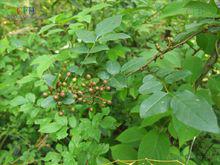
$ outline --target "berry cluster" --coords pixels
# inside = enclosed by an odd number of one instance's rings
[[[93,111],[93,107],[96,105],[101,106],[99,107],[104,107],[112,104],[112,100],[106,99],[102,97],[103,93],[104,93],[111,90],[111,86],[108,86],[108,82],[107,80],[103,80],[103,81],[97,78],[91,78],[93,77],[89,74],[88,74],[84,77],[80,77],[74,76],[71,72],[67,72],[65,76],[63,78],[61,74],[60,73],[58,79],[54,88],[50,87],[49,88],[49,92],[44,92],[42,96],[46,97],[49,95],[53,96],[53,98],[56,102],[57,105],[60,110],[62,105],[65,98],[70,94],[74,98],[75,102],[75,104],[82,104],[87,105],[89,111]],[[63,114],[61,110],[60,113],[61,116]]]

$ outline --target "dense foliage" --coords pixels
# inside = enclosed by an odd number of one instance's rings
[[[0,75],[0,164],[46,164],[85,165],[120,164],[205,164],[220,164],[220,130],[219,126],[220,116],[220,51],[220,11],[218,7],[218,1],[210,0],[178,0],[174,1],[164,0],[84,0],[60,1],[56,0],[34,1],[14,1],[0,0],[0,7]]]

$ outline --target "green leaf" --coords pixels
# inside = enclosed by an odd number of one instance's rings
[[[141,118],[145,118],[156,115],[162,113],[166,112],[168,110],[169,106],[170,98],[167,94],[168,93],[161,92],[159,91],[153,94],[141,103],[140,110],[140,116]]]
[[[51,87],[54,85],[54,80],[57,78],[53,75],[49,74],[44,74],[42,77],[47,85]]]
[[[27,101],[31,102],[29,103],[34,103],[36,99],[35,95],[32,93],[27,93],[25,97]]]
[[[199,131],[192,128],[182,123],[174,117],[173,116],[172,121],[173,125],[178,137],[180,147],[186,143],[187,141],[191,140],[200,133]]]
[[[41,56],[40,56],[36,58],[32,61],[31,65],[37,65],[36,72],[39,77],[41,77],[44,72],[45,71],[49,68],[52,63],[53,65],[54,60],[54,57],[49,55],[43,55]]]
[[[64,127],[63,127],[57,132],[56,133],[56,137],[58,140],[63,139],[68,136],[67,129],[68,131],[68,127],[66,126]]]
[[[124,58],[127,51],[131,50],[127,48],[120,45],[118,45],[110,49],[107,53],[109,59],[112,60],[117,60],[119,56],[120,57],[123,57]]]
[[[54,30],[51,30],[45,35],[48,36],[52,34],[58,33],[64,31],[63,29],[52,29]]]
[[[38,35],[43,33],[53,27],[57,25],[55,24],[48,24],[50,25],[46,25],[42,27],[38,33]]]
[[[179,92],[172,98],[171,103],[171,108],[173,109],[173,113],[176,118],[183,123],[198,130],[216,133],[219,133],[219,129],[216,116],[212,109],[212,106],[208,104],[209,103],[205,100],[196,96],[192,92],[185,90],[186,91]]]
[[[116,145],[112,147],[111,148],[112,156],[114,160],[133,160],[137,159],[137,151],[130,146],[130,145],[123,144],[120,144]]]
[[[94,46],[91,50],[90,48],[89,53],[95,53],[106,50],[110,50],[109,49],[107,45],[98,45]]]
[[[144,77],[143,82],[144,84],[138,89],[140,90],[138,90],[140,94],[148,94],[153,93],[159,91],[163,88],[163,86],[155,77],[151,75],[148,75]]]
[[[215,50],[215,43],[219,37],[216,37],[218,36],[213,34],[207,33],[203,33],[198,35],[197,35],[196,39],[197,43],[202,50],[206,53],[212,55],[212,54]]]
[[[137,57],[139,58],[135,58],[129,61],[122,66],[121,71],[122,72],[126,74],[132,72],[134,72],[142,68],[147,62],[146,58],[144,57]]]
[[[93,31],[83,30],[78,30],[77,29],[76,34],[78,38],[79,39],[85,42],[86,43],[95,43],[96,39],[95,33]]]
[[[39,131],[43,133],[52,133],[56,132],[62,128],[62,125],[56,122],[51,122],[53,123],[48,123],[44,125],[41,126]]]
[[[144,128],[140,128],[135,126],[136,127],[131,127],[122,132],[116,139],[117,140],[121,142],[122,143],[130,143],[138,141],[140,141],[145,134],[147,133],[145,129]]]
[[[0,40],[0,54],[4,52],[6,49],[10,47],[9,42],[7,38],[3,38],[5,39]]]
[[[143,137],[138,150],[138,159],[147,158],[161,160],[167,159],[169,152],[170,145],[168,136],[165,135],[167,134],[157,132],[157,131],[154,130],[149,132]]]
[[[121,75],[116,75],[116,76],[110,79],[109,81],[109,85],[116,88],[118,90],[120,90],[127,87],[127,84],[125,76]]]
[[[204,18],[211,17],[217,17],[217,11],[218,9],[213,5],[208,4],[208,3],[196,1],[191,1],[184,6],[184,7],[186,10],[187,14],[189,14],[193,16],[194,17],[206,17]]]
[[[192,74],[190,71],[186,70],[187,71],[183,70],[179,70],[181,71],[175,71],[170,74],[169,75],[165,77],[165,81],[170,84],[171,84],[177,81],[184,80],[186,80],[184,79]]]
[[[104,117],[104,118],[101,122],[100,124],[102,128],[107,129],[115,129],[116,121],[116,119],[110,116],[108,116]]]
[[[125,39],[130,38],[130,36],[126,34],[122,33],[114,33],[110,34],[107,34],[101,37],[99,40],[101,42],[113,41],[121,39]]]
[[[174,1],[170,3],[168,3],[168,5],[162,10],[161,15],[160,17],[163,18],[174,16],[178,15],[182,15],[186,14],[186,9],[184,7],[189,0],[184,0],[180,1]]]
[[[121,24],[122,16],[118,15],[114,16],[113,16],[105,19],[101,22],[97,24],[95,31],[97,36],[99,37],[110,32],[111,32]]]
[[[169,115],[168,113],[159,113],[158,115],[154,115],[146,118],[141,122],[141,127],[145,127],[153,125],[155,123],[160,120],[160,119]]]
[[[43,99],[41,103],[41,107],[44,108],[54,107],[56,104],[56,103],[53,98],[52,96],[48,96],[47,98]]]
[[[28,101],[22,96],[19,96],[15,97],[12,101],[11,99],[10,103],[12,106],[13,107],[20,105],[22,105],[26,103]]]
[[[47,153],[47,154],[43,160],[46,161],[51,161],[56,164],[58,164],[59,160],[60,162],[61,156],[61,155],[55,152],[51,152],[53,151]]]
[[[62,101],[63,104],[69,105],[74,103],[75,101],[73,94],[69,92],[67,92],[66,96]]]
[[[106,68],[109,73],[113,75],[118,74],[120,71],[121,66],[120,65],[117,61],[108,61],[106,64]]]
[[[75,128],[77,124],[77,121],[75,116],[72,116],[68,118],[69,120],[68,119],[70,127]]]
[[[183,68],[186,70],[190,71],[193,74],[190,76],[189,77],[190,82],[194,82],[200,75],[202,71],[203,67],[203,63],[201,59],[198,57],[192,56],[190,56],[185,59],[184,60],[182,64]]]

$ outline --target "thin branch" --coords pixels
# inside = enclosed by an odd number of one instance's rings
[[[197,79],[195,83],[195,89],[197,89],[202,83],[202,81],[207,74],[213,67],[217,61],[218,58],[220,54],[218,48],[219,50],[220,44],[218,40],[217,40],[215,45],[215,49],[216,49],[212,55],[211,54],[205,65],[203,68],[203,70],[199,77]]]
[[[170,51],[174,50],[174,49],[179,47],[181,46],[191,39],[195,36],[204,31],[205,30],[200,30],[202,31],[198,31],[191,35],[185,39],[181,41],[180,42],[170,46],[163,50],[158,51],[157,53],[153,55],[141,69],[142,70],[146,68],[147,68],[147,66],[153,62],[157,62],[155,61],[159,58],[163,58],[163,55]],[[129,75],[134,73],[140,70],[140,69],[136,71],[130,73]]]

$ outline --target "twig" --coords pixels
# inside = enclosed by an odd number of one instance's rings
[[[163,57],[163,55],[170,51],[172,51],[172,50],[181,46],[191,39],[195,36],[204,31],[205,30],[201,30],[201,31],[196,32],[187,38],[183,40],[178,43],[177,43],[174,45],[172,45],[163,50],[158,51],[157,53],[153,55],[141,69],[143,70],[145,68],[150,64],[153,62],[156,62],[157,59]],[[139,70],[129,73],[132,74],[140,70],[140,69]]]
[[[203,70],[199,77],[197,79],[195,83],[195,89],[197,89],[202,83],[203,78],[206,76],[210,69],[212,69],[214,65],[217,61],[218,58],[220,54],[218,48],[219,50],[220,45],[218,44],[220,44],[218,40],[217,40],[215,45],[215,49],[216,49],[214,53],[211,55],[210,56],[205,65],[203,68]]]
[[[196,135],[193,139],[193,140],[191,144],[190,149],[186,163],[186,165],[188,165],[189,159],[190,161],[191,154],[195,140],[196,140]]]

